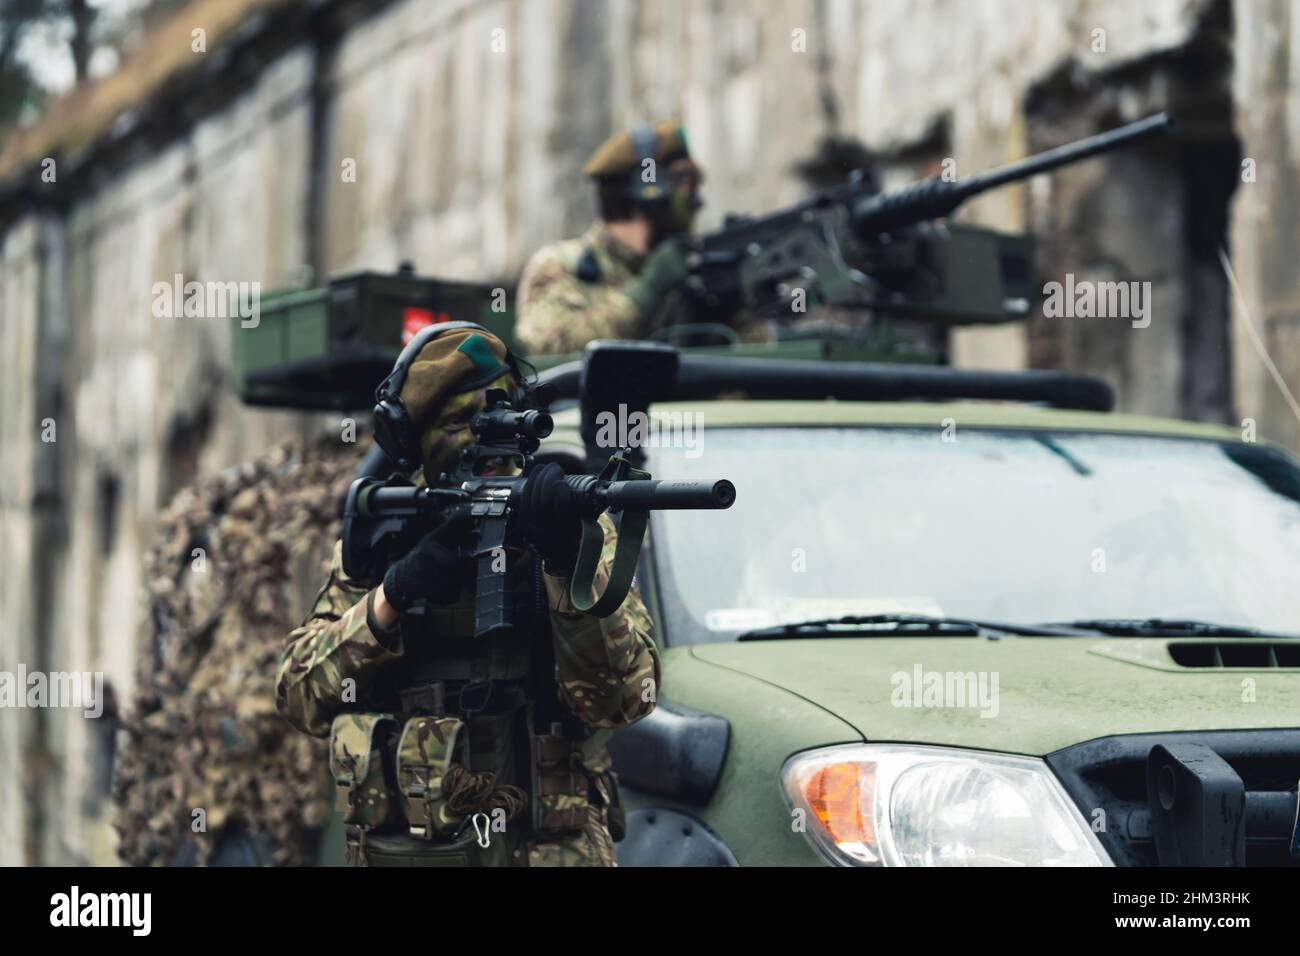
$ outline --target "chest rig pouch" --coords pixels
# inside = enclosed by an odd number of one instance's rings
[[[460,719],[453,717],[416,716],[407,721],[400,736],[396,756],[396,776],[410,835],[422,839],[449,838],[460,830],[465,816],[450,810],[447,791],[444,786],[464,725]]]
[[[465,722],[453,716],[416,715],[407,719],[396,742],[395,766],[400,808],[407,828],[371,833],[363,831],[357,853],[350,854],[350,862],[371,866],[463,867],[480,866],[504,866],[510,864],[512,843],[503,832],[495,832],[494,818],[498,812],[503,821],[511,814],[508,799],[469,813],[469,807],[455,805],[458,799],[490,799],[494,796],[490,782],[484,790],[482,778],[477,792],[465,794],[463,770],[455,760],[467,735]]]
[[[332,758],[347,826],[348,862],[374,866],[508,866],[526,828],[527,795],[516,780],[515,740],[521,739],[525,681],[531,671],[532,594],[507,596],[520,614],[521,628],[479,639],[455,636],[473,632],[473,606],[464,602],[401,617],[405,660],[382,680],[375,699],[392,707],[390,713],[341,715],[334,723]],[[370,790],[382,791],[383,812],[366,802],[382,798]],[[351,796],[360,787],[360,812],[347,810],[359,801]],[[351,754],[365,750],[364,762]]]
[[[582,762],[582,744],[564,732],[564,724],[556,722],[545,732],[539,732],[530,720],[530,743],[532,827],[539,836],[552,836],[580,829],[587,823],[589,802],[588,795],[590,781]]]
[[[330,769],[336,788],[336,808],[342,816],[347,836],[347,863],[360,865],[367,833],[394,828],[398,822],[398,808],[393,798],[394,790],[385,772],[384,747],[397,725],[392,713],[348,714],[337,715],[332,724],[330,738]]]
[[[469,734],[466,722],[455,716],[413,715],[401,722],[391,714],[346,714],[336,717],[331,730],[331,767],[338,793],[338,806],[346,826],[346,862],[361,866],[508,866],[520,839],[507,824],[522,813],[528,799],[521,788],[497,784],[493,771],[469,772],[463,762]]]
[[[590,825],[590,808],[603,805],[614,839],[621,837],[615,783],[611,773],[593,773],[583,755],[595,741],[558,699],[549,620],[539,568],[534,569],[528,592],[512,589],[514,631],[477,639],[452,636],[473,633],[473,606],[463,605],[430,609],[401,619],[406,658],[388,677],[379,699],[392,709],[385,713],[339,715],[331,733],[331,763],[347,830],[349,863],[377,866],[484,866],[527,865],[526,841],[564,838]]]
[[[552,723],[549,733],[540,733],[530,725],[531,763],[531,798],[533,831],[541,838],[561,837],[588,827],[592,810],[603,810],[603,818],[615,843],[620,841],[627,831],[616,775],[610,769],[596,770],[590,766],[592,752],[602,750],[609,735],[609,731],[599,731],[585,738],[573,727],[566,733],[566,722]]]

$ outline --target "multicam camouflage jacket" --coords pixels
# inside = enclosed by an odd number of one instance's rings
[[[646,316],[622,289],[639,273],[645,258],[612,237],[602,221],[595,221],[580,238],[562,241],[543,247],[529,260],[520,279],[518,319],[514,334],[525,349],[532,354],[558,354],[579,352],[594,339],[645,339],[664,326],[676,307],[672,294],[653,315]],[[765,328],[742,314],[731,323],[742,339],[750,341],[766,338]],[[580,264],[589,249],[590,275],[584,276]]]
[[[319,737],[329,736],[337,715],[392,709],[391,678],[409,654],[400,637],[375,634],[367,623],[366,610],[371,589],[349,578],[342,569],[341,541],[335,547],[329,578],[317,597],[305,623],[291,633],[279,667],[275,688],[277,709],[298,729]],[[660,663],[648,614],[634,586],[620,609],[606,619],[577,612],[569,601],[567,580],[543,574],[547,598],[557,693],[567,709],[589,728],[607,731],[633,723],[653,710],[660,677]],[[591,817],[576,832],[546,841],[533,841],[527,848],[530,865],[612,865],[613,853],[603,807],[580,808]],[[470,586],[455,606],[439,609],[432,624],[435,633],[421,634],[421,640],[468,638],[472,630],[473,596]],[[606,540],[593,587],[598,593],[606,586],[612,566],[617,532],[608,517],[601,517]],[[582,767],[593,775],[609,770],[610,760],[599,736],[580,749]],[[524,555],[515,571],[530,573],[531,556]]]

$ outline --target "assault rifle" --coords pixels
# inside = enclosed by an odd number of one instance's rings
[[[460,511],[470,515],[472,528],[461,554],[475,561],[475,637],[510,629],[512,623],[505,588],[505,549],[528,547],[512,521],[523,485],[534,466],[533,454],[553,428],[544,385],[529,398],[538,408],[515,408],[505,390],[488,390],[486,409],[471,420],[470,427],[477,443],[463,450],[453,473],[441,475],[431,486],[417,486],[403,476],[357,479],[350,487],[344,504],[342,566],[349,576],[359,580],[379,580],[392,559],[412,547],[432,526]],[[629,590],[650,510],[729,509],[737,493],[729,480],[653,480],[649,473],[633,466],[627,448],[611,456],[599,475],[569,475],[565,479],[579,502],[582,528],[577,562],[571,579],[570,598],[576,609],[604,618],[619,608]],[[604,511],[623,512],[610,577],[603,594],[593,600],[592,587],[605,538],[597,519]],[[499,467],[504,462],[519,470],[519,474],[482,474],[489,462]]]
[[[962,180],[933,177],[895,192],[872,194],[859,173],[845,184],[778,212],[759,217],[729,216],[721,230],[700,237],[688,286],[695,301],[691,310],[698,318],[716,310],[728,314],[744,307],[759,315],[790,314],[797,296],[832,306],[897,314],[921,314],[961,321],[1002,321],[1029,313],[1033,276],[1030,238],[955,224],[938,225],[935,221],[951,215],[963,202],[981,193],[1144,140],[1172,129],[1172,118],[1164,113]]]

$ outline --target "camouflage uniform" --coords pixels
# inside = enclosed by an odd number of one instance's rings
[[[399,725],[405,718],[403,699],[393,680],[404,668],[420,666],[410,659],[423,648],[460,641],[473,632],[473,587],[467,585],[456,604],[429,609],[423,633],[414,633],[404,618],[399,639],[376,633],[366,621],[370,588],[348,578],[342,568],[340,541],[327,582],[318,595],[307,621],[291,634],[276,680],[276,704],[281,713],[300,730],[316,736],[329,736],[333,720],[343,712],[396,714]],[[661,671],[647,612],[634,587],[619,610],[603,620],[575,611],[567,598],[567,580],[543,574],[555,664],[554,684],[564,704],[588,728],[606,732],[633,722],[652,710]],[[616,865],[605,807],[580,796],[571,798],[578,827],[543,837],[530,833],[526,821],[510,823],[512,865],[604,866]],[[598,732],[582,748],[581,767],[604,799],[609,798],[599,775],[610,769],[609,755]],[[533,576],[532,555],[523,551],[507,571],[507,591],[526,594]],[[597,594],[608,582],[617,535],[612,523],[602,515],[605,545],[595,582]],[[522,771],[509,770],[509,759],[494,764],[497,787],[523,781]],[[521,649],[498,641],[490,653],[507,657]]]
[[[652,315],[646,316],[622,289],[638,275],[645,258],[611,236],[603,222],[596,220],[581,237],[544,246],[528,262],[520,278],[518,319],[515,329],[516,340],[531,354],[559,354],[579,352],[594,339],[645,339],[668,324],[678,306],[678,295],[670,296]],[[771,335],[765,325],[747,313],[734,316],[729,323],[744,342],[766,342]],[[582,278],[583,270],[593,264],[596,280]],[[585,254],[589,261],[579,268]]]
[[[519,284],[519,316],[515,331],[517,339],[530,353],[549,354],[581,351],[588,342],[598,338],[641,339],[661,328],[672,307],[671,299],[655,315],[645,316],[622,288],[638,273],[644,257],[612,237],[602,222],[594,222],[580,238],[563,241],[542,248],[529,260]],[[592,282],[579,277],[579,264],[586,253],[598,277]]]

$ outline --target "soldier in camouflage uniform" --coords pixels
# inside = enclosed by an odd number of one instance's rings
[[[331,740],[330,762],[348,834],[348,860],[361,865],[453,865],[614,866],[612,827],[622,820],[605,740],[611,730],[630,724],[652,711],[661,670],[648,615],[634,588],[615,614],[600,619],[574,610],[567,594],[581,526],[558,464],[535,467],[523,491],[517,519],[533,549],[508,552],[505,587],[515,609],[513,631],[473,638],[473,570],[453,547],[466,528],[452,520],[439,526],[389,568],[381,583],[351,579],[343,570],[341,541],[336,545],[331,571],[305,623],[290,635],[276,680],[276,707],[298,730]],[[505,346],[487,331],[459,330],[441,334],[420,348],[399,394],[411,422],[418,430],[424,475],[450,471],[459,453],[474,441],[467,423],[485,404],[487,388],[513,389],[515,382]],[[606,540],[593,588],[601,592],[610,575],[617,532],[607,517],[600,517]]]
[[[689,275],[689,233],[701,202],[697,191],[703,175],[690,158],[683,128],[672,120],[615,134],[594,153],[583,170],[597,185],[600,218],[579,238],[559,242],[539,250],[527,264],[520,280],[516,338],[532,354],[555,354],[581,351],[592,339],[644,339],[668,323],[676,305],[674,293]],[[743,339],[762,339],[766,331],[742,315],[732,321]]]

